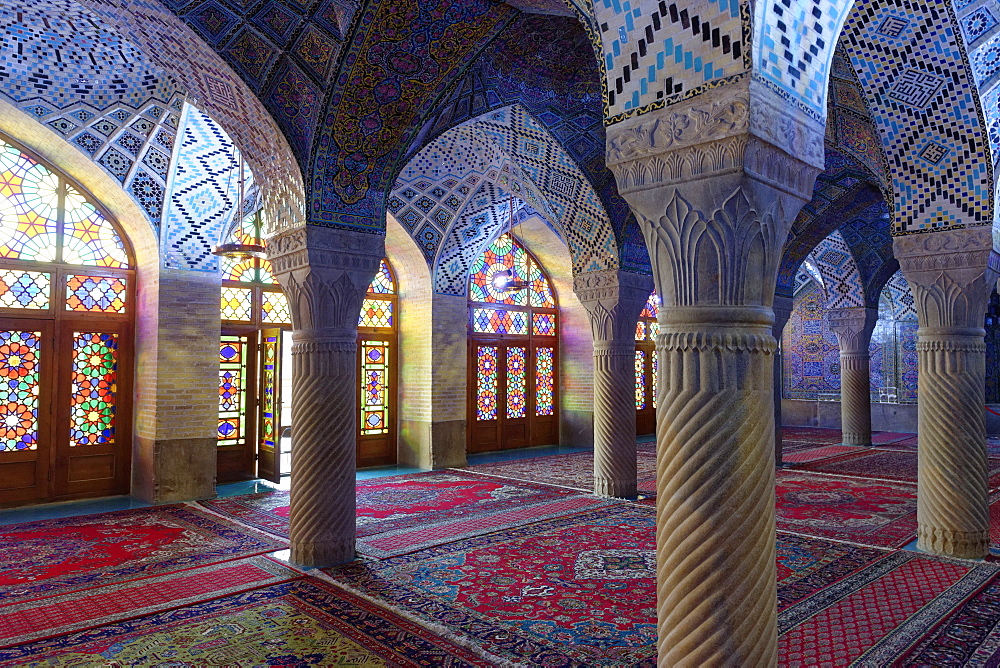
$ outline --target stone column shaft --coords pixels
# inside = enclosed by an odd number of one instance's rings
[[[583,273],[574,277],[574,290],[587,310],[590,317],[594,344],[594,464],[595,494],[611,497],[634,497],[637,492],[637,476],[635,384],[635,330],[638,317],[653,287],[652,277],[607,270]]]
[[[282,232],[268,242],[268,252],[289,302],[293,320],[292,431],[292,465],[289,520],[292,563],[305,567],[323,567],[355,559],[356,536],[356,491],[355,480],[357,431],[356,398],[358,383],[356,367],[357,325],[362,299],[384,253],[382,237],[328,228],[308,227]]]
[[[997,278],[997,256],[993,249],[991,226],[984,226],[894,238],[894,252],[913,291],[919,322],[917,347],[919,371],[918,426],[918,547],[925,551],[957,557],[972,558],[987,556],[989,549],[988,474],[984,415],[985,391],[985,351],[983,322],[990,291]]]
[[[827,315],[832,329],[838,337],[841,365],[841,406],[842,442],[849,445],[871,446],[871,402],[869,346],[878,315],[877,309],[858,307],[828,310]]]

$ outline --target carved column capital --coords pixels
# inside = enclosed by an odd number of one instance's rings
[[[931,233],[901,236],[893,238],[893,250],[900,263],[901,269],[912,289],[921,329],[929,335],[936,329],[965,330],[972,336],[983,336],[983,319],[990,292],[1000,271],[1000,256],[994,251],[992,226],[981,226]]]
[[[782,333],[794,309],[792,297],[776,294],[774,300],[772,307],[774,314],[774,321],[772,333],[777,340],[781,339]]]
[[[574,275],[574,291],[589,314],[596,351],[600,342],[620,341],[633,348],[636,322],[653,288],[653,277],[615,270],[600,270]]]
[[[279,232],[268,240],[267,251],[275,276],[281,285],[288,300],[297,341],[304,341],[311,337],[338,338],[331,330],[340,330],[345,338],[353,342],[356,335],[357,321],[363,298],[384,254],[384,237],[333,228],[310,226]],[[323,329],[325,334],[310,334]]]
[[[832,309],[825,311],[831,329],[837,335],[840,348],[842,354],[863,354],[867,356],[871,337],[878,319],[878,313],[877,309],[866,307],[848,307],[850,308]]]

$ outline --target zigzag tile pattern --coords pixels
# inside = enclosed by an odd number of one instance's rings
[[[849,247],[839,232],[835,230],[814,249],[811,256],[823,279],[823,286],[826,297],[826,309],[835,309],[855,307],[863,307],[866,302],[864,288],[859,270]]]

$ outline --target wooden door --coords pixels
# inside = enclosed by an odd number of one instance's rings
[[[257,332],[243,333],[227,333],[225,329],[220,340],[220,365],[218,446],[217,451],[217,482],[224,483],[255,478],[257,421],[256,417],[257,403],[256,399],[258,358],[257,353]]]
[[[357,427],[356,466],[361,467],[392,464],[396,462],[396,388],[397,369],[395,337],[390,335],[362,334],[358,338],[358,364]]]
[[[557,381],[558,351],[554,341],[550,343],[532,342],[529,371],[531,404],[530,417],[530,445],[549,445],[558,443],[558,385]]]
[[[281,372],[283,331],[277,327],[260,330],[260,344],[259,361],[261,370],[260,377],[259,397],[258,474],[260,478],[277,483],[281,481],[282,469],[280,440],[282,435],[281,418]]]

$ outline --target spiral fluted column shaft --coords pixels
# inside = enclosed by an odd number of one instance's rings
[[[989,550],[988,473],[983,409],[985,380],[985,347],[982,334],[929,332],[920,329],[917,344],[920,386],[918,415],[918,548],[932,552],[958,557],[976,558],[986,556]]]
[[[657,534],[658,648],[660,666],[775,666],[777,642],[772,374],[775,345],[766,308],[725,309],[728,316],[743,310],[750,317],[693,326],[664,324],[657,341],[660,364],[660,402],[657,418]]]
[[[289,514],[291,551],[291,562],[304,567],[322,567],[353,560],[355,556],[356,520],[355,462],[356,454],[356,338],[352,333],[334,337],[326,333],[296,332],[292,350],[293,370],[292,419],[294,427],[294,444],[292,450],[292,484]]]
[[[841,405],[842,443],[850,445],[871,445],[871,403],[870,360],[868,351],[858,352],[842,351],[840,355],[841,365]]]
[[[636,425],[636,412],[634,400],[634,369],[635,347],[633,342],[594,342],[594,410],[595,432],[594,463],[595,494],[612,497],[628,497],[636,495],[637,460],[635,435]]]

